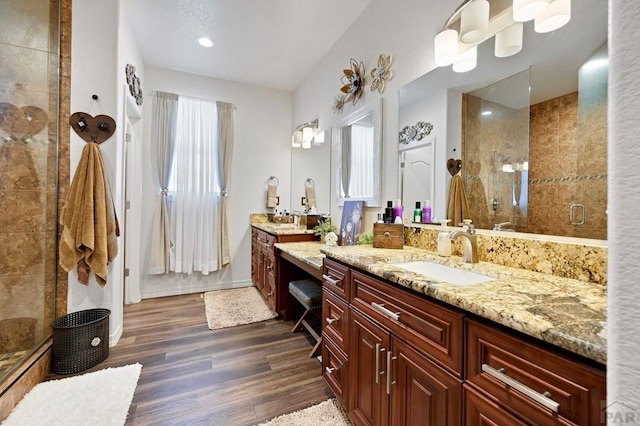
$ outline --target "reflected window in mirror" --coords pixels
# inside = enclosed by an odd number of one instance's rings
[[[374,103],[364,106],[350,113],[339,119],[334,144],[334,175],[337,198],[337,205],[342,206],[345,200],[363,200],[367,206],[380,206],[380,181],[381,161],[380,163],[382,120],[382,101],[380,100]]]

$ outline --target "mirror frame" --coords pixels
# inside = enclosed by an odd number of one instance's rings
[[[339,118],[336,125],[332,140],[332,161],[334,165],[333,169],[332,178],[334,181],[334,187],[337,206],[343,206],[345,199],[340,196],[342,179],[341,180],[342,164],[342,133],[341,129],[354,123],[367,116],[372,115],[374,135],[373,140],[373,164],[374,170],[373,197],[356,197],[346,199],[348,200],[364,200],[366,207],[379,207],[383,204],[381,202],[382,160],[381,156],[382,148],[382,97],[380,99],[365,105]]]

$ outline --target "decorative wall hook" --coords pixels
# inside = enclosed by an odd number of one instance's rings
[[[94,117],[87,113],[83,112],[77,112],[72,114],[69,121],[71,126],[78,135],[86,142],[93,142],[100,144],[110,138],[115,133],[116,125],[115,121],[110,116],[104,115],[98,115]]]

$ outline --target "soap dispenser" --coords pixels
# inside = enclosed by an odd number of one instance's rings
[[[422,210],[421,207],[421,202],[416,200],[415,207],[413,214],[413,222],[418,223],[422,222],[421,221]]]
[[[441,224],[437,242],[438,255],[445,257],[451,256],[451,240],[449,237],[449,232],[447,224],[451,221],[449,220],[441,220],[440,222]]]

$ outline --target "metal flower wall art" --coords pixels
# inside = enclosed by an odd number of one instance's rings
[[[340,90],[345,94],[344,103],[352,102],[354,106],[360,98],[363,92],[365,83],[365,70],[363,62],[358,63],[353,57],[350,61],[351,68],[343,70],[344,75],[340,78],[343,85]]]
[[[378,59],[378,66],[372,69],[370,74],[373,80],[372,79],[370,90],[373,91],[378,91],[379,93],[383,93],[385,88],[385,83],[393,77],[392,70],[391,72],[392,56],[388,55],[381,54]]]

